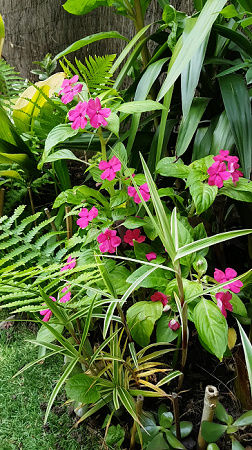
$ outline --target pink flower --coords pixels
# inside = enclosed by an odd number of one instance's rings
[[[68,291],[70,287],[70,285],[69,285],[65,287],[64,287],[61,292],[63,293],[68,292],[63,296],[61,297],[60,302],[61,303],[65,303],[70,300],[71,296],[71,292],[69,291]]]
[[[124,236],[124,242],[130,244],[128,245],[134,246],[134,241],[140,243],[144,242],[146,238],[145,236],[141,236],[141,230],[139,229],[135,229],[133,230],[127,230]]]
[[[230,178],[230,173],[227,171],[225,163],[220,161],[216,161],[218,162],[213,163],[213,165],[208,168],[207,172],[210,176],[209,175],[208,183],[211,187],[215,185],[219,188],[223,187],[223,180],[228,180],[226,179]]]
[[[142,196],[144,201],[146,202],[150,199],[150,195],[148,185],[149,184],[145,183],[138,188]],[[136,204],[138,204],[142,202],[142,201],[137,192],[135,188],[136,187],[130,186],[128,188],[128,195],[133,198]]]
[[[46,310],[42,310],[41,309],[40,314],[45,317],[42,320],[42,321],[47,322],[49,321],[53,313],[52,312],[50,309],[44,309]],[[50,296],[50,299],[55,302],[56,302],[56,299],[54,297]]]
[[[234,156],[230,156],[228,159],[228,168],[230,175],[231,173],[232,180],[235,186],[240,177],[244,176],[243,175],[243,173],[239,170],[237,169],[241,166],[238,163],[238,158]]]
[[[217,305],[226,319],[227,315],[226,309],[227,310],[232,311],[233,309],[233,307],[230,301],[232,298],[232,294],[229,292],[220,292],[215,295],[215,296],[217,300]]]
[[[220,270],[215,268],[214,277],[214,279],[218,282],[222,284],[223,283],[230,281],[237,276],[237,272],[235,270],[231,268],[227,268],[224,272]],[[235,293],[239,293],[240,289],[243,285],[243,283],[239,280],[237,280],[224,286],[225,289],[228,289]]]
[[[68,116],[69,120],[72,122],[71,126],[73,130],[80,129],[78,128],[84,129],[87,123],[87,118],[85,117],[87,112],[87,102],[79,102],[75,108],[69,111]]]
[[[156,253],[152,252],[149,253],[145,255],[147,260],[150,262],[151,261],[156,259],[157,257]]]
[[[67,260],[67,264],[59,270],[62,271],[63,271],[75,268],[76,264],[76,259],[71,257],[71,255],[70,255]]]
[[[228,161],[229,155],[229,151],[227,150],[220,150],[219,154],[213,157],[213,158],[215,162],[220,161],[220,162],[227,161]]]
[[[155,302],[160,301],[162,302],[163,306],[166,306],[168,302],[168,299],[166,295],[161,292],[155,292],[151,297],[151,301]]]
[[[106,120],[104,119],[109,117],[112,111],[108,108],[103,108],[102,109],[100,100],[98,97],[95,99],[90,99],[88,103],[87,112],[88,115],[90,119],[90,123],[92,127],[97,128],[99,128],[102,124],[102,126],[106,126],[108,124]]]
[[[117,157],[113,156],[108,162],[103,160],[99,162],[99,169],[103,171],[102,175],[101,173],[101,178],[102,180],[106,179],[110,181],[112,181],[115,177],[117,172],[121,170],[121,163],[119,159]]]
[[[115,253],[117,247],[120,245],[121,241],[120,237],[116,236],[117,232],[116,230],[112,230],[106,229],[105,232],[100,234],[97,238],[99,245],[100,243],[99,248],[102,253],[107,252],[111,253]]]
[[[83,86],[80,84],[74,85],[78,80],[78,75],[74,75],[71,79],[65,79],[63,82],[61,88],[63,89],[58,93],[62,96],[61,101],[65,104],[66,104],[72,101],[75,95],[76,95],[80,92],[81,92]]]
[[[174,319],[171,319],[168,324],[169,328],[174,331],[178,330],[180,328],[180,324]]]
[[[79,215],[80,219],[77,220],[77,225],[82,229],[86,228],[88,225],[93,219],[97,217],[98,213],[98,209],[96,207],[92,207],[89,212],[87,208],[82,208],[78,215]]]

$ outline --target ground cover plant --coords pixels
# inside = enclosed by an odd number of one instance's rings
[[[251,425],[252,355],[251,338],[251,219],[252,184],[250,180],[252,135],[250,103],[251,59],[250,25],[252,10],[247,2],[195,2],[196,14],[191,18],[176,10],[167,2],[161,2],[163,16],[150,36],[143,20],[148,2],[79,2],[68,0],[64,6],[71,13],[84,14],[101,5],[111,6],[134,21],[137,33],[120,55],[94,56],[72,62],[65,57],[86,44],[108,37],[124,39],[117,32],[102,33],[81,39],[56,56],[49,66],[55,69],[58,59],[63,70],[25,89],[13,105],[5,97],[0,111],[3,128],[0,135],[2,174],[6,188],[11,191],[13,177],[29,194],[29,205],[19,205],[0,218],[0,279],[1,307],[38,323],[41,327],[32,342],[38,349],[37,359],[29,362],[16,373],[16,378],[39,363],[61,356],[64,366],[50,395],[45,413],[45,424],[49,418],[54,403],[63,388],[78,417],[75,427],[93,416],[105,430],[104,442],[108,447],[175,448],[195,448],[200,419],[181,421],[179,407],[188,387],[195,396],[192,372],[197,373],[195,354],[202,355],[206,367],[233,361],[236,381],[235,394],[246,413],[244,426]],[[202,422],[202,437],[213,446],[211,427],[228,433],[224,448],[245,448],[247,437],[228,418],[224,425]],[[34,201],[34,192],[40,195],[43,179],[52,187],[43,214]],[[77,164],[83,176],[80,184],[72,183],[71,167],[67,161]],[[147,45],[149,38],[157,44],[151,56]],[[129,78],[125,89],[121,89],[127,74]],[[242,415],[236,406],[235,416]]]

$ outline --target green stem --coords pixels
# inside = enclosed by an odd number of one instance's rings
[[[134,23],[135,21],[135,27],[138,33],[143,27],[144,29],[144,21],[142,9],[140,0],[135,0],[135,18]],[[147,66],[148,63],[150,59],[150,55],[148,49],[147,44],[145,43],[142,48],[141,53],[144,66],[144,67]],[[145,37],[145,36],[144,34],[142,37],[142,41]]]
[[[102,130],[100,126],[98,129],[98,134],[101,146],[102,160],[107,161],[106,148],[106,143],[103,137]]]
[[[186,363],[188,350],[188,317],[187,304],[185,303],[182,277],[180,264],[181,263],[177,262],[175,267],[174,267],[176,271],[176,277],[178,288],[178,292],[181,306],[181,310],[182,332],[182,347],[181,368],[182,373],[183,371]],[[184,375],[181,375],[179,379],[179,386],[178,384],[179,389],[180,389],[183,383],[183,381]]]

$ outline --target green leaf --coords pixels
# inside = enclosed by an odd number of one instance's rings
[[[241,49],[245,52],[246,52],[251,58],[252,54],[251,42],[246,38],[244,34],[238,31],[235,31],[228,27],[229,26],[225,26],[218,24],[213,25],[213,30],[216,31],[222,36],[232,41]]]
[[[252,7],[251,0],[238,0],[238,3],[243,7],[245,11],[252,12]]]
[[[118,137],[119,137],[120,120],[117,114],[112,112],[108,118],[106,120],[108,124],[105,128],[114,134]]]
[[[245,450],[245,449],[237,440],[233,439],[232,442],[232,450]]]
[[[184,163],[180,160],[179,160],[175,162],[175,158],[171,157],[168,157],[161,159],[157,165],[156,170],[157,173],[163,176],[179,178],[186,179],[189,174],[190,170],[188,166],[184,165]]]
[[[180,424],[180,430],[181,438],[183,439],[187,437],[191,432],[193,428],[193,426],[192,422],[186,421],[181,421]],[[176,427],[174,424],[171,428],[172,433],[176,436]]]
[[[182,257],[198,251],[207,247],[238,237],[247,235],[252,233],[252,229],[246,229],[248,230],[243,230],[233,231],[222,233],[209,237],[200,240],[193,243],[190,243],[180,248],[177,252],[175,259],[176,260],[180,259]]]
[[[232,312],[243,317],[247,317],[247,310],[244,304],[237,294],[233,293],[232,294],[232,298],[230,302],[231,303],[233,307],[233,311]]]
[[[159,433],[151,440],[146,448],[146,450],[163,450],[170,449],[170,447],[167,443],[163,436],[163,433]]]
[[[127,152],[125,147],[122,142],[117,142],[113,147],[112,149],[111,156],[114,155],[115,155],[126,167],[128,158],[127,156]]]
[[[53,60],[57,60],[68,54],[76,51],[85,46],[89,45],[94,42],[105,39],[110,39],[108,38],[116,39],[114,38],[126,40],[128,39],[126,38],[116,31],[109,31],[105,32],[102,32],[88,36],[79,40],[75,42],[69,46],[64,50],[56,55]]]
[[[250,384],[251,396],[252,394],[252,347],[251,343],[242,327],[238,321],[237,321],[239,328],[240,333],[243,347],[246,363],[247,370],[248,372],[248,376]]]
[[[105,441],[106,445],[114,449],[115,448],[121,448],[121,446],[124,440],[125,436],[125,432],[123,428],[122,428],[120,424],[119,424],[116,426],[113,425],[108,428],[108,430]]]
[[[127,310],[127,322],[129,326],[131,334],[133,338],[139,345],[143,347],[149,344],[151,335],[153,331],[156,320],[160,318],[162,314],[163,306],[161,302],[141,301],[136,303]]]
[[[47,328],[43,325],[42,325],[37,334],[36,339],[36,340],[40,341],[49,342],[49,343],[54,341],[56,339],[54,334]],[[61,334],[64,328],[64,326],[60,324],[53,323],[51,319],[50,323],[51,327]]]
[[[249,411],[241,415],[233,424],[233,426],[243,427],[245,426],[252,425],[252,410]]]
[[[223,194],[229,197],[239,201],[242,201],[250,203],[252,202],[252,183],[251,181],[244,178],[239,178],[238,182],[237,182],[235,187],[232,181],[233,180],[227,180],[224,184],[223,189],[222,187],[218,194]]]
[[[210,186],[206,183],[203,183],[199,181],[194,182],[196,183],[191,184],[190,188],[190,192],[196,208],[196,212],[198,216],[199,215],[203,212],[207,210],[213,203],[218,193],[218,187],[216,186]]]
[[[226,350],[227,345],[228,329],[227,323],[225,317],[221,313],[218,307],[211,301],[203,298],[196,306],[194,309],[194,314],[193,314],[195,326],[198,332],[199,336],[202,340],[217,357],[221,360]]]
[[[249,178],[252,164],[252,152],[247,150],[252,148],[252,129],[251,124],[252,120],[249,95],[247,88],[242,75],[233,74],[220,78],[219,80],[221,91],[227,115],[235,141],[237,147],[238,153],[245,177]]]
[[[173,415],[172,413],[168,411],[163,411],[159,416],[159,423],[162,427],[166,428],[170,428],[173,422]]]
[[[151,100],[142,100],[144,101],[139,101],[127,102],[120,105],[117,109],[117,111],[126,113],[127,114],[141,113],[145,112],[158,110],[165,109],[165,108],[161,103]]]
[[[201,429],[203,438],[208,442],[215,442],[224,434],[227,429],[227,426],[211,422],[203,421],[202,423],[202,427]]]
[[[230,421],[230,417],[223,405],[219,402],[218,402],[214,412],[217,419],[229,425]]]
[[[178,440],[170,430],[166,430],[165,432],[166,438],[168,442],[172,447],[172,448],[179,449],[185,449],[184,445],[180,442]]]
[[[207,446],[207,450],[220,450],[219,446],[217,444],[213,443],[212,443]]]
[[[128,195],[126,191],[122,191],[122,190],[120,191],[116,191],[116,193],[112,196],[111,196],[110,200],[110,204],[111,208],[114,208],[121,205],[127,201],[128,199]]]
[[[76,15],[83,15],[88,13],[94,9],[103,6],[108,6],[108,0],[68,0],[64,3],[63,7],[67,12]]]
[[[66,159],[70,160],[74,160],[79,162],[83,164],[84,163],[85,165],[85,162],[75,156],[70,150],[66,149],[61,149],[47,156],[43,162],[43,164],[47,163],[51,163],[60,160],[66,160]]]
[[[216,19],[219,13],[226,3],[226,0],[208,0],[204,6],[200,14],[194,27],[183,44],[181,49],[174,63],[171,68],[163,85],[159,93],[157,100],[159,101],[169,90],[174,84],[177,79],[181,74],[188,64],[210,31],[212,26]]]
[[[197,50],[193,56],[191,60],[183,71],[181,75],[181,83],[182,105],[183,117],[185,118],[188,114],[192,103],[196,88],[198,84],[208,42],[209,36],[208,35]],[[198,19],[192,18],[187,18],[183,34],[183,40],[186,40],[189,33],[193,28],[197,20]]]
[[[159,381],[159,382],[155,385],[159,387],[169,383],[174,379],[179,376],[183,374],[179,371],[174,371],[170,373]]]
[[[87,404],[96,402],[100,397],[100,393],[95,384],[95,380],[89,376],[84,373],[79,373],[70,378],[67,382],[65,387],[68,398],[77,402]]]
[[[143,441],[145,444],[149,442],[153,437],[157,435],[159,431],[159,427],[156,424],[154,416],[149,412],[143,411],[140,417],[140,420],[143,427],[141,430]]]
[[[151,288],[161,289],[161,287],[165,287],[166,286],[168,281],[173,277],[172,273],[166,270],[159,268],[157,268],[154,273],[149,274],[149,276],[144,279],[138,286],[140,289],[140,287]],[[132,273],[127,279],[127,283],[133,284],[140,277],[149,271],[149,266],[141,266]]]
[[[222,9],[222,11],[220,12],[222,16],[226,18],[239,17],[239,14],[236,9],[234,5],[231,4]]]
[[[183,117],[179,130],[176,146],[176,154],[178,158],[185,153],[191,141],[201,119],[207,106],[209,99],[201,97],[196,97],[193,101],[190,109],[187,115]]]
[[[184,294],[184,297],[186,302],[190,301],[190,298],[196,296],[196,294],[199,298],[203,293],[203,289],[202,284],[194,281],[192,281],[182,278]],[[165,293],[171,296],[172,300],[174,300],[174,291],[178,296],[178,291],[177,280],[175,279],[170,282],[167,285]]]
[[[210,154],[215,155],[219,153],[220,148],[226,148],[230,149],[233,147],[234,143],[234,138],[232,134],[230,125],[229,121],[227,117],[226,111],[223,111],[219,118],[212,135],[212,141],[211,145]]]
[[[163,314],[161,318],[157,321],[156,332],[156,341],[159,342],[167,342],[167,343],[171,342],[175,339],[176,339],[179,333],[179,330],[174,331],[170,329],[168,325],[170,320],[171,320],[171,316],[167,314]]]
[[[78,130],[74,130],[72,129],[70,124],[60,124],[53,128],[49,133],[45,142],[45,147],[40,161],[37,168],[41,169],[48,158],[51,150],[53,148],[58,144],[78,134]]]

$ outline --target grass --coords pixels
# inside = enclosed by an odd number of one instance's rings
[[[29,450],[97,450],[102,447],[98,442],[97,435],[92,435],[86,429],[85,425],[74,431],[70,431],[74,421],[74,417],[70,417],[66,406],[62,406],[65,399],[57,397],[47,423],[43,427],[44,412],[51,392],[60,375],[62,367],[62,357],[57,356],[45,360],[44,364],[34,366],[13,380],[12,377],[20,368],[37,357],[37,348],[26,340],[34,338],[34,332],[23,323],[15,323],[7,330],[0,330],[0,450],[14,450],[18,449]]]

